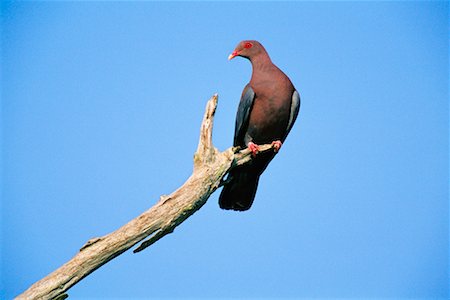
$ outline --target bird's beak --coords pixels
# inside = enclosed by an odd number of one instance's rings
[[[228,60],[230,60],[237,56],[238,56],[238,51],[233,51],[233,53],[228,56]]]

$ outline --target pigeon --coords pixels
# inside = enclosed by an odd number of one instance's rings
[[[237,56],[243,57],[251,61],[252,67],[252,75],[250,81],[243,90],[237,111],[233,145],[242,149],[249,148],[253,157],[250,163],[233,168],[228,175],[219,198],[219,206],[223,209],[241,211],[246,211],[251,207],[254,200],[260,176],[280,149],[296,119],[300,108],[300,97],[291,81],[271,60],[265,49],[257,40],[246,40],[240,42],[228,58],[230,60]],[[258,145],[273,144],[273,151],[266,152],[258,154]]]

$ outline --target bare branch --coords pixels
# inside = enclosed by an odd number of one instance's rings
[[[209,197],[220,185],[224,177],[233,167],[243,165],[251,160],[251,152],[247,149],[237,152],[235,148],[230,148],[220,153],[212,144],[212,134],[214,114],[217,106],[218,98],[217,93],[208,102],[201,127],[198,147],[194,157],[194,170],[192,174],[184,184],[170,195],[161,197],[159,201],[151,208],[115,231],[102,237],[97,237],[89,240],[72,259],[44,278],[34,284],[27,290],[16,298],[19,299],[63,299],[67,296],[66,291],[81,280],[100,267],[142,241],[141,245],[134,250],[135,253],[143,250],[164,236],[174,231],[175,228],[204,205]],[[260,152],[273,151],[273,145],[260,145]]]

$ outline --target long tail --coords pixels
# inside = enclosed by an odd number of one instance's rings
[[[258,184],[259,179],[259,175],[252,172],[246,172],[242,170],[238,170],[230,172],[229,177],[231,179],[229,183],[225,185],[221,192],[219,199],[219,204],[222,209],[228,209],[239,211],[243,211],[248,210],[251,206],[253,202],[256,192]]]

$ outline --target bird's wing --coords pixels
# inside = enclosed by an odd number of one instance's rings
[[[299,112],[300,106],[301,101],[299,93],[295,90],[292,96],[290,112],[289,120],[287,129],[286,134],[287,135],[290,131],[296,119]]]
[[[234,139],[234,146],[242,146],[248,126],[250,112],[252,108],[255,97],[255,93],[248,83],[242,94],[238,108],[236,119]]]

